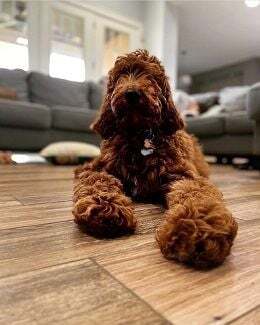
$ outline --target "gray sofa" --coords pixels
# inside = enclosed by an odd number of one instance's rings
[[[90,130],[89,126],[95,118],[102,100],[102,88],[93,82],[78,83],[50,77],[37,72],[26,73],[25,71],[0,69],[0,85],[16,90],[18,100],[0,99],[0,150],[33,151],[38,151],[50,143],[60,141],[80,141],[95,144],[100,144],[100,138]],[[188,119],[187,124],[188,131],[198,137],[206,154],[222,157],[260,157],[260,82],[249,88],[246,97],[239,103],[240,109],[208,116],[203,116]]]
[[[58,141],[80,141],[95,144],[99,144],[100,140],[98,136],[91,131],[89,127],[92,122],[95,118],[102,100],[102,88],[93,82],[74,82],[50,77],[46,75],[36,72],[32,72],[28,73],[22,70],[14,70],[0,69],[0,86],[8,87],[16,92],[17,96],[17,100],[0,99],[0,150],[37,151],[49,144]]]
[[[217,114],[210,116],[203,116],[203,113],[201,116],[194,118],[187,119],[187,127],[188,131],[198,137],[205,153],[209,155],[214,155],[218,157],[219,161],[224,157],[230,159],[234,157],[246,157],[253,158],[253,160],[259,160],[260,156],[260,82],[248,88],[246,96],[244,98],[243,106],[239,109],[228,111],[224,110]],[[241,101],[239,105],[243,105]]]
[[[254,127],[253,146],[253,154],[260,158],[260,82],[251,87],[251,88],[247,98],[247,110],[249,118],[254,121]]]

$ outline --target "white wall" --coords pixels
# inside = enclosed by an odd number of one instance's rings
[[[144,26],[144,44],[145,48],[149,50],[152,54],[156,56],[160,59],[162,59],[163,53],[163,41],[164,19],[164,3],[161,1],[148,1],[145,3]]]
[[[178,15],[177,8],[174,7],[171,2],[165,1],[148,1],[145,3],[144,28],[144,45],[150,52],[152,54],[158,57],[164,64],[166,72],[170,79],[170,83],[173,88],[176,88],[177,84],[178,64]]]
[[[47,74],[49,73],[49,66],[50,44],[50,20],[49,3],[46,1],[37,2],[35,1],[29,1],[29,26],[28,30],[29,44],[30,70],[37,70]]]
[[[163,57],[162,59],[165,66],[166,71],[170,79],[171,88],[175,89],[177,87],[178,73],[178,61],[179,39],[179,27],[178,12],[176,7],[169,3],[166,3],[164,24],[163,39]]]

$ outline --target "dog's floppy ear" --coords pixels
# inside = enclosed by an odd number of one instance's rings
[[[184,123],[179,112],[177,110],[174,104],[171,93],[170,88],[168,81],[166,81],[165,90],[165,92],[166,96],[161,95],[163,99],[161,100],[163,108],[163,116],[162,129],[164,133],[170,135],[174,133],[179,130],[183,129],[184,127]]]
[[[104,99],[103,103],[100,110],[100,113],[96,121],[92,122],[91,129],[100,134],[103,139],[107,139],[111,137],[115,134],[116,128],[116,124],[115,117],[111,109],[109,96],[107,95]]]
[[[163,129],[166,134],[172,134],[179,130],[183,129],[184,128],[184,124],[183,120],[180,115],[175,106],[171,96],[169,96],[167,101],[165,113],[165,116],[163,124]]]

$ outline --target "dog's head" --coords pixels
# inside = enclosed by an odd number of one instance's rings
[[[183,128],[183,122],[173,103],[168,79],[165,74],[165,71],[159,60],[155,57],[150,55],[146,50],[138,50],[125,56],[121,56],[117,59],[113,68],[109,73],[109,77],[107,89],[107,93],[104,100],[99,118],[91,127],[105,139],[117,134],[129,130],[159,129],[161,133],[167,134],[171,134]]]

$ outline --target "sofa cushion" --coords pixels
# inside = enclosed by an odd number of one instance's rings
[[[52,126],[57,129],[67,130],[80,131],[90,131],[90,125],[94,120],[98,111],[82,108],[63,106],[53,106],[51,110],[52,114]]]
[[[246,112],[238,112],[227,116],[225,120],[225,132],[228,134],[253,134],[254,122],[248,118],[248,116]]]
[[[25,71],[21,70],[14,70],[2,69],[1,67],[0,72],[0,86],[7,87],[15,91],[17,95],[17,98],[22,101],[28,101],[28,92],[27,79],[28,75]]]
[[[0,125],[2,126],[15,127],[35,129],[46,129],[50,128],[51,124],[51,119],[50,108],[43,105],[27,102],[9,100],[1,99],[0,102]]]
[[[225,111],[230,113],[235,111],[239,111],[246,110],[246,103],[247,95],[249,91],[250,88],[247,86],[238,86],[236,87],[228,87],[223,89],[220,93],[219,103]]]
[[[224,133],[224,116],[220,115],[221,116],[203,117],[188,118],[187,121],[187,128],[188,132],[197,136],[205,137],[210,136],[216,136],[220,135]]]
[[[87,100],[87,87],[86,83],[76,82],[55,78],[36,72],[32,72],[29,77],[29,81],[30,95],[31,101],[45,104],[49,106],[60,105],[64,105],[78,107],[85,107],[89,108],[89,103]]]
[[[207,110],[213,106],[218,104],[219,94],[216,92],[206,92],[208,93],[194,94],[190,95],[195,99],[198,104],[200,108],[200,113],[203,113],[209,111]]]

